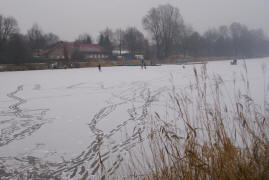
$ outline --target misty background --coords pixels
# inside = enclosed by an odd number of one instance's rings
[[[84,0],[70,1],[62,0],[52,1],[27,0],[23,1],[2,1],[0,7],[5,9],[0,11],[0,64],[36,63],[49,63],[56,60],[63,60],[64,67],[71,67],[73,61],[78,62],[100,60],[117,60],[124,64],[126,60],[163,60],[171,58],[188,57],[220,57],[224,59],[231,58],[253,58],[269,56],[269,44],[266,9],[268,2],[261,0],[257,1],[243,0],[232,1],[208,0],[200,2],[177,0],[160,1],[156,0],[140,1],[121,1],[117,0],[111,1],[89,1]]]
[[[141,22],[148,10],[159,5],[168,3],[178,8],[186,24],[190,25],[202,35],[206,30],[223,25],[229,25],[234,22],[239,22],[247,26],[252,29],[262,28],[267,36],[269,35],[269,20],[268,22],[269,13],[268,9],[269,5],[269,0],[204,0],[200,1],[194,0],[111,0],[35,0],[0,0],[0,14],[7,16],[12,16],[18,21],[21,32],[26,33],[36,22],[46,32],[52,32],[58,35],[63,40],[72,41],[82,33],[88,33],[93,37],[97,37],[100,31],[108,27],[113,29],[120,28],[125,28],[131,26],[137,27],[140,31],[144,32],[147,37],[149,36],[144,29]]]

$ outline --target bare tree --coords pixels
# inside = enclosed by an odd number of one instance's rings
[[[18,33],[16,33],[11,36],[10,36],[5,53],[5,60],[8,61],[7,63],[17,64],[26,62],[31,60],[31,55],[32,57],[31,51],[27,43],[25,36],[22,35]]]
[[[79,35],[78,39],[75,41],[81,42],[79,43],[92,44],[92,39],[90,35],[86,33]]]
[[[117,29],[114,33],[114,37],[115,41],[116,45],[115,43],[116,48],[118,48],[120,52],[120,56],[122,51],[122,50],[124,47],[124,38],[125,32],[121,29]]]
[[[0,16],[0,41],[5,41],[9,39],[12,35],[13,34],[15,34],[19,32],[18,24],[16,20],[12,17],[5,17],[1,15]]]
[[[27,39],[28,37],[29,44],[32,50],[35,52],[40,49],[44,48],[46,46],[46,42],[43,31],[41,29],[38,25],[39,24],[34,24],[32,28],[29,31],[28,29],[27,35]]]
[[[100,32],[100,35],[103,35],[103,37],[107,37],[111,43],[113,47],[114,47],[116,43],[114,42],[116,42],[113,30],[107,27],[106,29]]]
[[[210,56],[214,56],[214,52],[215,46],[216,43],[219,38],[219,34],[217,30],[215,29],[211,29],[207,30],[204,34],[205,46],[206,44],[207,50],[207,54]]]
[[[55,44],[60,41],[59,37],[53,33],[47,33],[49,34],[45,34],[44,36],[46,44],[46,47],[48,47]]]
[[[149,31],[152,36],[153,39],[156,44],[157,50],[157,57],[160,58],[169,57],[167,56],[171,55],[175,47],[175,44],[182,39],[182,36],[184,28],[184,22],[178,8],[174,7],[169,4],[165,4],[167,5],[161,5],[156,8],[152,8],[148,13],[143,19],[143,25],[145,29]]]
[[[193,35],[193,31],[192,27],[188,26],[185,26],[182,32],[183,32],[182,35],[182,40],[177,41],[176,44],[177,46],[181,47],[184,55],[184,58],[188,52],[189,51],[190,51],[192,45],[193,47],[193,44],[191,44],[191,40],[190,40],[192,33]]]
[[[8,56],[10,51],[8,52],[7,53],[9,46],[8,48],[8,44],[10,40],[14,35],[19,33],[19,30],[17,20],[12,17],[5,17],[1,15],[0,16],[0,62],[2,62],[6,63],[6,60],[7,62],[9,58],[6,56]],[[15,53],[17,52],[13,52],[13,54]]]
[[[235,22],[230,25],[230,30],[233,41],[234,51],[234,55],[237,56],[240,54],[242,54],[242,40],[245,38],[242,36],[246,35],[248,30],[246,26],[242,25],[239,23]]]
[[[220,35],[223,39],[227,39],[230,38],[230,34],[229,29],[227,26],[223,25],[219,27],[219,31]]]
[[[108,54],[112,57],[112,51],[115,46],[115,43],[114,34],[112,30],[108,28],[104,29],[106,30],[101,31],[98,39],[98,44],[103,47]]]
[[[127,49],[129,50],[131,55],[135,55],[137,53],[142,53],[142,52],[144,48],[145,39],[143,34],[138,30],[134,27],[129,27],[131,28],[127,28],[127,30],[126,30],[123,38],[124,40],[124,44],[125,44]]]

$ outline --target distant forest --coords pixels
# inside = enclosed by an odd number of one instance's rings
[[[112,30],[108,28],[100,32],[96,42],[100,45],[111,55],[110,59],[113,59],[112,50],[120,50],[118,51],[128,50],[131,55],[142,54],[148,59],[164,59],[174,55],[180,55],[196,57],[229,57],[248,58],[269,56],[269,39],[265,35],[262,29],[250,29],[245,25],[235,22],[228,26],[224,25],[219,27],[207,30],[204,34],[201,34],[186,24],[178,8],[167,4],[151,8],[142,20],[143,26],[150,36],[147,39],[144,34],[135,27],[131,27],[124,29],[120,29]],[[16,19],[12,17],[6,17],[0,14],[0,64],[15,64],[29,62],[35,62],[34,54],[41,49],[48,49],[57,43],[61,41],[58,36],[53,33],[44,33],[40,27],[36,24],[24,34],[20,33],[18,23]],[[89,34],[80,34],[76,40],[82,43],[93,43],[92,38]]]

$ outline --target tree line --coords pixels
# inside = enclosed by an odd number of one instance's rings
[[[41,49],[45,49],[60,41],[59,37],[52,33],[44,33],[37,24],[34,24],[32,28],[28,30],[26,34],[20,33],[18,23],[16,19],[12,17],[6,17],[0,14],[0,64],[5,64],[7,63],[12,64],[16,64],[28,62],[33,62],[34,55]]]
[[[248,29],[246,25],[235,22],[228,26],[223,25],[218,28],[210,29],[203,34],[202,35],[185,24],[182,16],[179,11],[179,9],[168,4],[162,5],[156,8],[152,8],[144,18],[143,23],[144,28],[150,33],[156,48],[156,56],[160,59],[165,58],[172,55],[181,54],[192,56],[204,56],[208,57],[217,56],[230,56],[245,57],[249,58],[254,57],[269,56],[269,40],[261,29]]]
[[[138,54],[142,54],[148,59],[156,58],[161,60],[173,55],[180,55],[198,57],[232,57],[243,57],[248,58],[269,56],[269,40],[264,33],[262,29],[250,29],[245,25],[235,22],[228,26],[224,25],[217,28],[209,29],[205,33],[201,34],[186,24],[178,8],[169,4],[165,4],[151,9],[147,13],[142,20],[143,27],[149,36],[147,39],[144,34],[135,27],[129,27],[125,29],[117,29],[114,31],[108,28],[100,32],[97,38],[97,43],[104,48],[111,58],[113,58],[112,50],[117,50],[121,53],[124,50],[128,50],[131,56]],[[53,33],[44,33],[40,27],[36,24],[24,34],[20,33],[18,23],[16,19],[12,17],[6,17],[0,14],[0,63],[9,63],[14,64],[28,62],[32,62],[36,55],[40,49],[48,49],[60,41],[59,37]],[[93,39],[89,34],[85,33],[78,36],[75,41],[83,43],[93,43]]]

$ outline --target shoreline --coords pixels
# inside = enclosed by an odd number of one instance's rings
[[[158,60],[144,60],[146,64],[146,66],[159,66],[163,64],[165,65],[169,64],[174,65],[182,65],[195,64],[199,63],[204,64],[211,61],[229,61],[235,59],[242,60],[242,58],[226,57],[196,57],[198,58],[192,57],[185,57],[178,56],[170,58],[169,58],[162,61]],[[120,60],[102,60],[98,61],[95,60],[91,61],[72,61],[68,63],[73,65],[71,67],[66,65],[66,62],[59,62],[62,64],[57,68],[54,69],[67,69],[81,68],[98,67],[98,63],[99,64],[103,67],[124,66],[141,66],[141,60],[129,60],[124,63]],[[52,62],[51,61],[49,62],[39,63],[35,63],[13,64],[0,64],[0,72],[24,71],[39,70],[44,70],[53,69],[51,66]],[[254,58],[246,58],[243,60],[252,59],[256,59]],[[258,57],[261,58],[266,58],[264,57]],[[177,61],[181,61],[182,62],[177,62]]]

